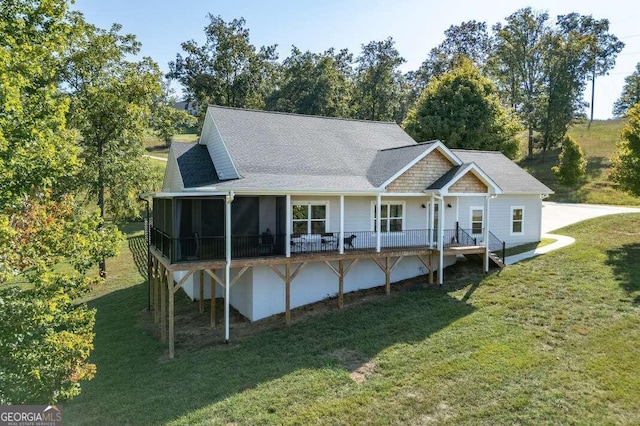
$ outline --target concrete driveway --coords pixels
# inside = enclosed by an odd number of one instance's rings
[[[626,213],[640,213],[640,208],[612,206],[606,205],[578,204],[547,202],[543,202],[542,215],[542,233],[545,234],[568,225],[596,217],[613,214]]]

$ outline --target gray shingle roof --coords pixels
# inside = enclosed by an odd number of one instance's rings
[[[381,185],[389,179],[398,171],[428,149],[430,148],[433,143],[423,143],[419,144],[413,143],[413,144],[400,147],[381,150],[377,152],[367,171],[366,177],[373,185],[377,187]]]
[[[218,183],[219,179],[214,166],[212,162],[206,146],[193,143],[172,142],[172,148],[178,164],[185,188],[190,188],[204,186]]]
[[[325,178],[316,181],[320,184],[337,176],[358,178],[360,187],[372,172],[372,178],[366,186],[371,190],[382,176],[388,173],[385,169],[379,174],[370,170],[380,150],[418,144],[395,123],[363,121],[227,108],[211,106],[209,110],[213,116],[233,161],[243,179],[251,175],[282,176],[282,181],[271,182],[277,186],[286,187],[290,184],[307,188],[311,182],[303,180],[312,176]],[[342,188],[347,189],[349,184],[345,181]],[[394,173],[405,164],[395,167]]]
[[[205,145],[174,143],[172,148],[176,156],[185,188],[214,185],[218,188],[243,188],[261,190],[277,190],[364,191],[376,189],[430,147],[435,142],[418,144],[395,123],[342,119],[210,106],[208,111],[214,118],[217,128],[238,171],[242,177],[234,180],[220,181]],[[475,163],[506,193],[551,193],[552,191],[499,152],[451,150],[464,163]],[[452,179],[461,168],[454,168],[432,185],[432,189],[440,188]]]
[[[464,165],[456,166],[452,167],[448,172],[443,175],[429,186],[427,189],[441,189],[448,183],[452,180],[457,177],[457,175],[463,171],[467,164],[462,164]]]
[[[547,194],[554,192],[501,153],[492,151],[481,151],[454,149],[451,151],[465,163],[474,163],[479,167],[502,189],[504,193],[524,193]]]

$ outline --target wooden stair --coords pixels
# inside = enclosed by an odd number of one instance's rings
[[[489,259],[495,264],[502,269],[506,267],[507,265],[503,262],[501,258],[495,254],[491,252],[489,254]],[[484,260],[484,253],[472,253],[468,254],[465,254],[465,257],[474,257],[481,260],[481,261]]]

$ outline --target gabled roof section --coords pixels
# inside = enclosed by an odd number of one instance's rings
[[[459,164],[463,164],[461,160],[439,140],[434,141],[383,150],[377,155],[378,164],[388,167],[387,172],[388,177],[377,186],[386,187],[425,157],[435,150],[437,150],[454,165]]]
[[[415,147],[419,145],[395,123],[332,118],[263,111],[210,106],[208,111],[238,173],[239,181],[233,185],[241,186],[243,178],[264,176],[269,183],[279,187],[291,189],[291,185],[307,189],[310,183],[304,181],[304,177],[315,176],[314,182],[332,181],[334,176],[344,177],[344,189],[349,190],[349,182],[358,181],[358,188],[366,190],[376,189],[377,185],[368,182],[368,173],[380,150],[410,146]],[[221,179],[225,180],[215,157],[211,154]],[[282,185],[273,179],[274,176],[281,176]],[[373,176],[376,182],[380,181],[380,176]],[[425,149],[420,145],[416,151]]]
[[[474,163],[488,175],[502,190],[506,194],[552,194],[553,191],[501,153],[496,151],[482,151],[454,149],[453,152],[466,163]]]
[[[173,142],[171,148],[175,157],[183,182],[184,188],[190,188],[204,186],[214,184],[220,182],[215,168],[210,157],[206,146],[198,144],[190,143]]]
[[[209,108],[206,113],[205,119],[199,143],[206,146],[210,156],[211,160],[217,167],[218,178],[223,181],[235,179],[239,179],[241,176],[237,169],[233,159],[230,154],[222,134],[221,134],[211,110]]]
[[[470,173],[480,180],[483,184],[487,186],[489,193],[494,194],[499,194],[503,192],[501,188],[480,168],[475,163],[468,163],[453,167],[439,179],[427,188],[428,191],[436,190],[442,193],[447,193],[452,186]]]

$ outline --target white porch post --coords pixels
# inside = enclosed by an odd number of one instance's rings
[[[490,197],[488,194],[485,198],[484,209],[484,238],[483,236],[485,248],[484,265],[484,270],[487,274],[489,270],[489,211],[489,203]]]
[[[376,233],[376,252],[380,252],[381,250],[381,198],[381,194],[378,192],[376,200],[376,221],[375,225]]]
[[[225,342],[228,343],[230,338],[229,333],[230,326],[229,322],[230,304],[229,306],[230,290],[230,276],[231,254],[231,204],[234,198],[234,194],[231,190],[226,197],[225,210],[225,239],[226,251],[225,278],[225,296],[224,300],[225,306],[224,305],[225,313]],[[216,297],[213,294],[212,297]]]
[[[435,211],[435,199],[433,195],[430,196],[429,213],[429,246],[433,248],[434,238],[434,233],[435,217],[434,219]]]
[[[340,215],[339,234],[339,238],[338,242],[339,252],[340,254],[344,254],[344,195],[340,195]]]
[[[439,221],[438,220],[439,228],[438,242],[439,258],[438,282],[441,286],[443,283],[444,255],[444,231],[445,227],[444,218],[444,197],[441,197],[438,211]]]
[[[285,255],[288,259],[291,255],[291,221],[292,223],[291,216],[291,197],[288,193],[286,196],[286,207],[285,218],[286,222],[285,229]]]

